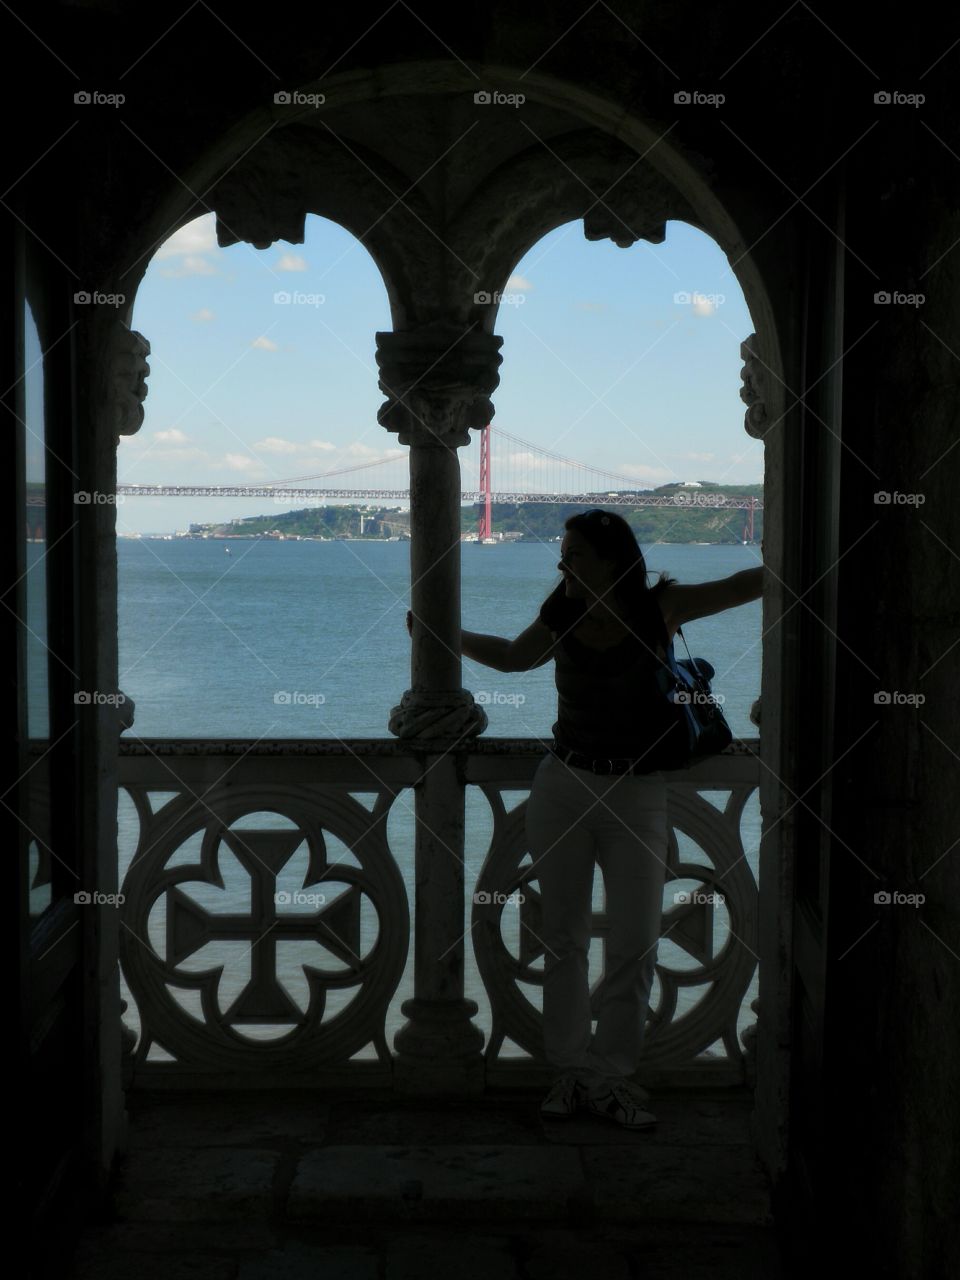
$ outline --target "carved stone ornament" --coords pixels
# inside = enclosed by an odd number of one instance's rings
[[[658,244],[664,242],[666,235],[666,223],[661,200],[652,201],[650,191],[633,184],[619,184],[588,210],[583,219],[585,238],[589,241],[609,239],[620,248],[628,248],[641,239]]]
[[[745,1082],[751,1089],[755,1089],[757,1078],[757,1046],[758,1026],[760,1014],[760,1004],[759,999],[754,999],[750,1005],[751,1010],[756,1014],[757,1020],[741,1032],[741,1041],[744,1051],[743,1065]]]
[[[443,746],[453,745],[461,741],[465,741],[483,732],[487,728],[488,718],[483,708],[477,704],[468,690],[436,692],[409,690],[403,694],[400,704],[392,708],[389,720],[389,731],[404,740],[417,739]]]
[[[388,400],[378,411],[378,422],[388,430],[397,432],[400,444],[459,446],[469,443],[469,431],[487,426],[495,411],[489,398],[499,382],[498,367],[502,359],[498,352],[503,338],[478,331],[464,330],[455,325],[431,324],[412,331],[377,333],[377,361],[380,372],[379,386]]]
[[[113,329],[111,339],[111,357],[109,367],[109,390],[111,413],[114,429],[118,435],[132,435],[141,428],[144,418],[143,402],[147,393],[146,379],[150,371],[146,358],[150,353],[150,343],[139,333],[129,329],[118,320]]]
[[[768,425],[768,416],[764,397],[765,393],[764,368],[758,354],[757,334],[752,334],[741,343],[740,354],[744,363],[741,375],[744,384],[740,391],[740,397],[748,407],[744,421],[745,430],[752,437],[762,439]]]
[[[133,698],[126,694],[122,690],[118,690],[119,697],[117,705],[118,721],[121,732],[133,728],[135,712],[135,703]]]
[[[242,241],[262,250],[279,240],[300,245],[304,240],[307,206],[301,177],[284,169],[271,155],[262,163],[233,169],[217,184],[213,199],[216,210],[216,231],[219,247],[227,247]]]

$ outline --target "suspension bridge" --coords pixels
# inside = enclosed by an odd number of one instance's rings
[[[475,486],[461,490],[461,502],[478,507],[478,540],[492,538],[492,504],[556,504],[635,508],[656,507],[741,511],[743,515],[743,541],[754,541],[754,514],[763,510],[763,499],[753,495],[739,496],[698,489],[696,482],[661,486],[657,493],[639,488],[637,479],[546,449],[489,424],[478,433],[477,447],[460,449],[461,475],[475,475]],[[118,495],[138,497],[269,498],[276,501],[364,500],[381,503],[410,501],[406,449],[399,449],[390,456],[359,462],[318,473],[266,482],[230,484],[191,484],[121,483],[115,488]],[[377,487],[349,484],[346,478],[378,469]],[[493,445],[496,441],[497,489],[493,483]]]

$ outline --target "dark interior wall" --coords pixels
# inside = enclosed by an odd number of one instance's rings
[[[840,515],[839,632],[834,786],[827,1022],[829,1101],[826,1120],[837,1136],[838,1191],[845,1186],[861,1221],[902,1274],[949,1275],[960,1265],[958,1222],[960,1092],[956,1087],[960,1042],[960,807],[960,737],[957,732],[960,575],[958,335],[956,289],[960,264],[960,173],[955,126],[924,107],[875,131],[858,154],[858,182],[849,187],[848,229],[856,256],[848,254],[845,298],[842,481]],[[892,302],[875,303],[876,293],[891,294]]]

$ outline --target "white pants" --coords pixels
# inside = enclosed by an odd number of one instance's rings
[[[549,752],[536,771],[526,809],[526,835],[541,891],[545,953],[543,996],[544,1052],[558,1072],[571,1071],[590,1085],[633,1075],[639,1062],[659,939],[667,853],[666,782],[661,772],[639,775],[600,775],[564,764]],[[605,963],[596,1030],[592,1037],[588,966],[595,859],[601,868],[605,889],[607,928]]]

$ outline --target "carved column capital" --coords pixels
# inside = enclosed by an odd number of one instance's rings
[[[108,368],[108,394],[112,426],[117,435],[132,435],[138,431],[144,420],[143,401],[147,394],[146,378],[151,370],[146,358],[150,353],[150,344],[140,333],[129,329],[118,319],[113,324],[110,335],[110,356]]]
[[[769,424],[765,398],[765,370],[758,353],[759,349],[756,334],[752,334],[741,343],[740,354],[744,363],[741,375],[744,384],[740,391],[740,397],[748,407],[744,421],[745,431],[753,437],[761,440]]]
[[[501,337],[439,323],[404,332],[379,332],[376,336],[380,388],[388,399],[378,412],[378,422],[388,430],[397,432],[400,444],[458,447],[469,443],[469,431],[487,426],[495,411],[489,398],[499,382]]]

